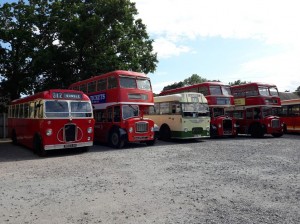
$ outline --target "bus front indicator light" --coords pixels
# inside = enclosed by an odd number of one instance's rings
[[[133,132],[133,128],[131,126],[129,129],[129,133],[132,133]]]
[[[47,129],[46,132],[46,136],[51,136],[53,132],[52,133],[52,129]]]

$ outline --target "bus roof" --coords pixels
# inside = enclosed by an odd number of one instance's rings
[[[222,86],[230,86],[227,84],[225,84],[221,82],[203,82],[201,83],[200,83],[192,85],[181,87],[173,89],[165,90],[166,91],[161,91],[160,95],[163,95],[175,93],[179,91],[188,90],[194,88],[196,88],[202,86],[211,86],[215,85]]]
[[[207,101],[203,94],[195,92],[185,92],[183,93],[172,94],[170,95],[158,96],[154,97],[154,102],[158,102],[156,103],[163,102],[170,102],[174,101],[181,102],[189,102],[187,96],[189,95],[193,95],[201,98],[201,102],[199,103],[207,103]]]
[[[281,100],[281,105],[289,105],[300,104],[300,98],[296,99],[292,99],[286,100]]]
[[[251,86],[259,86],[274,87],[278,87],[274,84],[268,83],[256,82],[253,82],[249,83],[237,85],[230,86],[232,87],[230,88],[235,88]]]
[[[38,99],[55,99],[52,94],[55,93],[72,93],[81,94],[82,98],[81,100],[89,100],[88,96],[83,93],[82,91],[65,89],[51,89],[47,90],[28,96],[18,99],[13,100],[11,103],[12,104],[23,103],[31,101]],[[72,99],[74,99],[73,97]]]
[[[130,76],[135,77],[148,78],[146,74],[137,72],[122,70],[116,70],[111,72],[110,72],[94,76],[90,77],[90,78],[73,83],[69,86],[69,88],[71,87],[80,85],[86,83],[92,82],[97,80],[100,79],[108,77],[115,75],[119,75]]]

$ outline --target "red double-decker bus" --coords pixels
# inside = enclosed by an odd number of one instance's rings
[[[237,127],[238,134],[249,134],[253,137],[262,137],[266,134],[270,134],[276,137],[281,137],[283,134],[283,123],[278,115],[280,111],[281,106],[281,102],[276,85],[255,82],[239,85],[231,86],[231,91],[234,97],[235,107],[228,110],[231,114],[237,121],[238,129]]]
[[[150,119],[144,117],[144,111],[148,110],[148,107],[154,105],[152,88],[150,80],[145,74],[128,71],[118,70],[109,73],[92,77],[86,80],[80,81],[70,85],[69,89],[80,90],[86,93],[90,98],[93,105],[95,118],[96,122],[95,127],[95,141],[110,143],[113,148],[122,148],[126,142],[140,142],[145,143],[148,145],[153,145],[156,141],[154,126],[154,122]]]
[[[282,106],[280,115],[284,124],[284,132],[287,133],[300,133],[300,97],[299,99],[283,100],[282,99],[281,104]]]
[[[57,89],[53,89],[41,92],[36,94],[12,101],[9,106],[8,115],[8,132],[14,144],[20,144],[28,147],[34,150],[34,152],[41,156],[45,156],[48,150],[52,150],[70,148],[81,148],[83,151],[87,151],[89,146],[93,146],[93,137],[94,121],[91,102],[87,95],[80,91]]]
[[[231,94],[229,86],[224,84],[220,82],[205,82],[197,84],[164,91],[163,91],[158,95],[166,95],[183,92],[198,92],[203,94],[207,100],[210,111],[211,120],[210,135],[212,137],[225,136],[229,136],[233,137],[237,134],[235,125],[235,120],[231,117],[226,114],[224,109],[234,106],[234,100]]]

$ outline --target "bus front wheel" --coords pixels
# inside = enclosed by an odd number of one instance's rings
[[[115,129],[111,132],[110,137],[110,143],[112,147],[117,148],[122,148],[124,145],[124,140],[121,139],[119,132],[117,129]]]
[[[251,137],[258,138],[262,138],[264,135],[264,130],[263,128],[260,124],[256,123],[258,124],[253,124],[251,128]]]
[[[34,137],[33,148],[35,153],[41,157],[45,157],[47,154],[47,153],[43,146],[41,137],[37,135]]]
[[[15,130],[13,130],[12,133],[12,135],[11,139],[12,137],[12,142],[14,145],[18,145],[17,136]]]
[[[170,140],[171,136],[171,131],[168,125],[164,124],[160,129],[160,131],[159,135],[161,140],[166,140],[164,141]]]

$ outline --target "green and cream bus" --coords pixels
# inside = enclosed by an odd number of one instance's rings
[[[159,127],[159,138],[163,140],[168,140],[172,138],[185,139],[192,138],[196,138],[209,137],[210,129],[210,117],[208,104],[206,99],[203,94],[194,92],[185,92],[176,94],[161,96],[154,97],[154,107],[150,107],[148,112],[146,116],[154,121]]]

